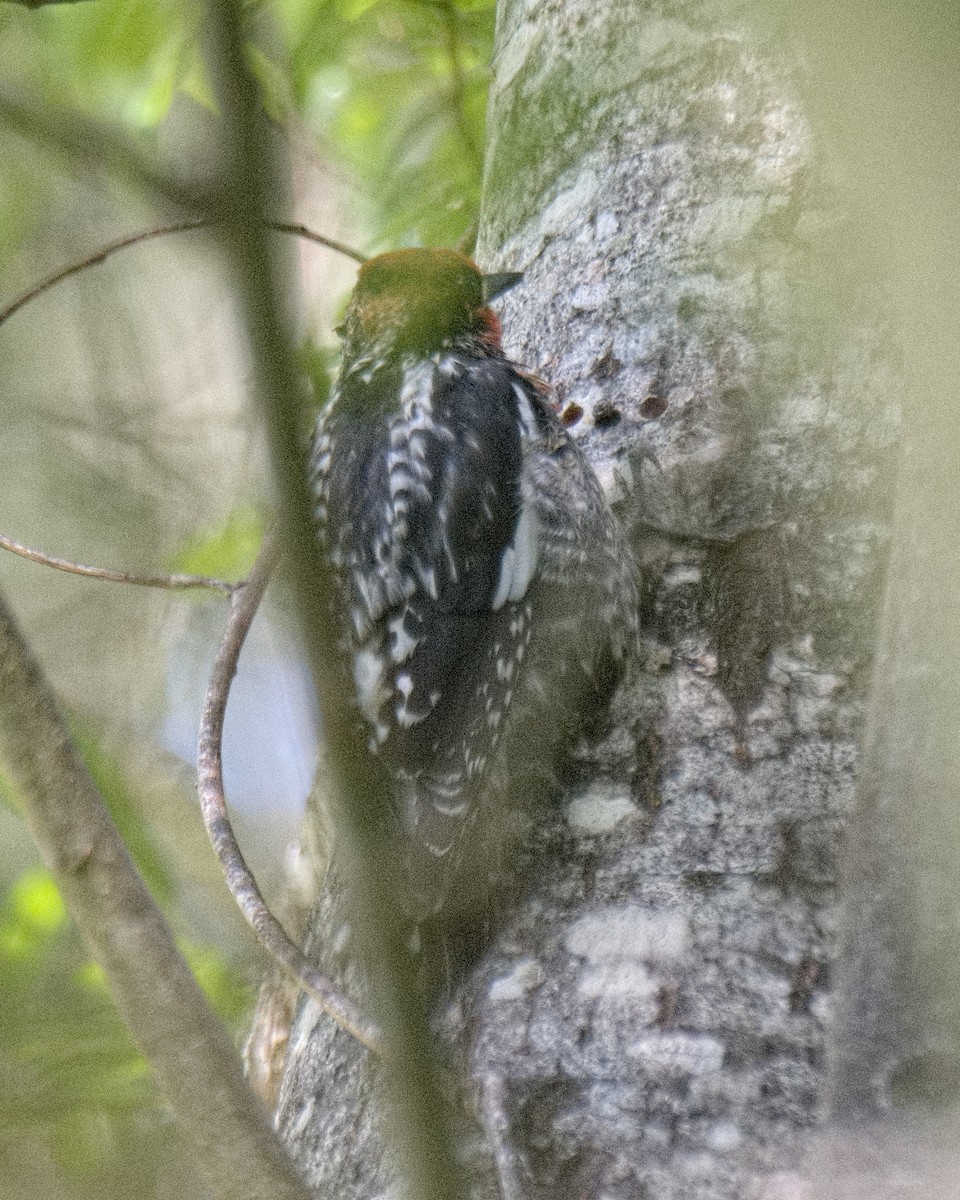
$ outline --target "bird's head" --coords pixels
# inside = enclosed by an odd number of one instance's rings
[[[410,352],[427,355],[448,346],[473,341],[489,352],[500,348],[500,323],[487,303],[522,278],[517,272],[485,276],[469,258],[449,249],[406,249],[380,255],[363,263],[341,329],[347,353],[369,346],[390,354]]]

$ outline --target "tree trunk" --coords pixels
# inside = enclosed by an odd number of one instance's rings
[[[725,1199],[798,1195],[800,1163],[825,1090],[825,1024],[836,952],[838,849],[853,792],[885,555],[897,386],[887,335],[864,280],[846,269],[845,226],[823,178],[822,156],[803,110],[795,55],[783,31],[761,26],[744,4],[572,0],[533,5],[501,0],[491,98],[484,212],[478,257],[485,270],[523,269],[525,281],[504,302],[507,353],[546,378],[601,477],[614,493],[641,562],[646,653],[615,698],[606,728],[577,745],[558,803],[537,822],[520,854],[529,889],[442,1021],[443,1043],[461,1075],[464,1106],[482,1111],[482,1124],[465,1123],[462,1149],[475,1195],[522,1196]],[[280,1109],[280,1127],[324,1194],[371,1198],[390,1183],[369,1056],[306,1003],[293,1030]],[[323,941],[324,905],[315,914],[314,938]]]

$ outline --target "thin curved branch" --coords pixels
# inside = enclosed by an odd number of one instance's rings
[[[85,565],[51,555],[18,542],[0,533],[0,547],[28,560],[68,573],[107,581],[160,589],[177,590],[200,588],[216,591],[229,596],[241,585],[211,577],[186,574],[141,575]]]
[[[382,1057],[379,1031],[369,1023],[360,1011],[309,961],[268,908],[237,843],[227,809],[222,776],[222,737],[226,706],[240,651],[279,555],[276,539],[268,534],[249,578],[234,589],[231,600],[231,611],[207,689],[200,726],[198,757],[198,791],[205,825],[212,844],[224,870],[227,885],[261,943],[276,960],[338,1024],[369,1049]]]
[[[99,264],[118,251],[156,238],[213,226],[217,223],[213,219],[193,218],[165,225],[127,235],[109,243],[83,258],[51,274],[13,300],[0,310],[0,325],[33,300],[60,282],[88,268]],[[343,243],[311,230],[302,224],[269,221],[268,227],[280,232],[298,236],[335,251],[360,263],[365,262],[365,256]]]
[[[0,326],[27,304],[58,283],[87,268],[101,263],[109,256],[122,249],[154,238],[208,226],[210,222],[203,219],[189,219],[128,235],[106,245],[89,255],[50,275],[17,297],[0,311]]]

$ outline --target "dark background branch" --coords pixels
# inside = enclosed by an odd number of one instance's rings
[[[86,171],[93,164],[105,167],[118,178],[181,210],[206,216],[215,216],[216,198],[195,181],[180,177],[170,165],[155,160],[143,152],[133,140],[121,133],[67,109],[56,109],[35,97],[18,95],[0,86],[0,120],[15,132]]]
[[[295,593],[322,714],[324,738],[336,785],[338,846],[348,854],[352,936],[369,971],[376,1020],[383,1030],[388,1059],[385,1073],[392,1096],[393,1126],[408,1186],[422,1200],[448,1200],[461,1195],[460,1173],[453,1159],[446,1104],[440,1095],[433,1068],[433,1055],[395,896],[393,849],[384,843],[377,814],[387,792],[369,760],[343,699],[352,687],[332,654],[326,616],[331,610],[331,584],[313,527],[306,455],[307,414],[302,380],[296,366],[289,329],[288,281],[282,280],[261,225],[275,188],[275,174],[258,89],[247,65],[240,9],[232,0],[213,0],[210,6],[213,73],[225,123],[222,229],[225,249],[236,276],[280,493],[284,535]]]

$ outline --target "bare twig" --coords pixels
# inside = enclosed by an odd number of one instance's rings
[[[0,761],[42,855],[95,959],[103,968],[110,991],[134,1039],[156,1073],[184,1133],[195,1149],[198,1166],[218,1200],[310,1200],[263,1108],[245,1082],[233,1042],[210,1007],[178,949],[159,908],[140,877],[73,742],[52,691],[0,599]]]
[[[0,533],[0,547],[31,561],[73,574],[107,581],[160,589],[179,590],[200,588],[217,591],[230,596],[239,585],[216,578],[187,574],[142,575],[79,564],[24,545]]]
[[[109,256],[124,248],[167,235],[205,227],[210,223],[203,219],[189,219],[124,236],[100,248],[87,256],[48,276],[20,295],[0,310],[0,326],[27,304],[58,283],[88,268],[101,263]]]
[[[296,235],[333,250],[361,264],[366,261],[366,256],[342,242],[312,231],[303,224],[267,221],[267,227],[278,231]]]
[[[245,583],[233,584],[219,579],[185,574],[141,575],[82,565],[39,551],[0,534],[0,547],[30,560],[70,573],[106,581],[169,589],[206,588],[225,593],[235,601],[209,689],[201,728],[199,788],[204,819],[233,895],[265,947],[307,992],[315,998],[334,1019],[369,1048],[380,1053],[377,1032],[345,997],[309,962],[268,909],[244,861],[230,824],[223,792],[220,745],[227,697],[239,652],[276,556],[271,548],[265,552],[266,567]],[[33,299],[62,280],[100,262],[121,249],[161,236],[208,227],[215,222],[194,218],[123,237],[45,279],[0,312],[0,324]],[[363,262],[363,256],[345,245],[296,223],[266,222],[271,229],[301,236]]]
[[[24,306],[60,282],[88,268],[102,263],[106,258],[120,250],[160,237],[209,227],[215,224],[212,220],[197,218],[164,225],[138,232],[119,238],[77,261],[51,274],[17,297],[0,310],[0,326]],[[276,231],[299,236],[335,251],[360,263],[366,261],[364,256],[344,243],[315,232],[300,224],[270,221],[267,225]]]
[[[261,943],[284,969],[306,990],[337,1023],[375,1053],[382,1055],[379,1032],[366,1020],[356,1007],[307,959],[268,908],[235,839],[226,804],[222,774],[222,736],[228,696],[241,648],[279,555],[275,538],[268,535],[250,577],[233,592],[229,621],[216,658],[206,694],[200,728],[198,759],[198,789],[204,821],[211,841],[222,866],[230,890]]]

